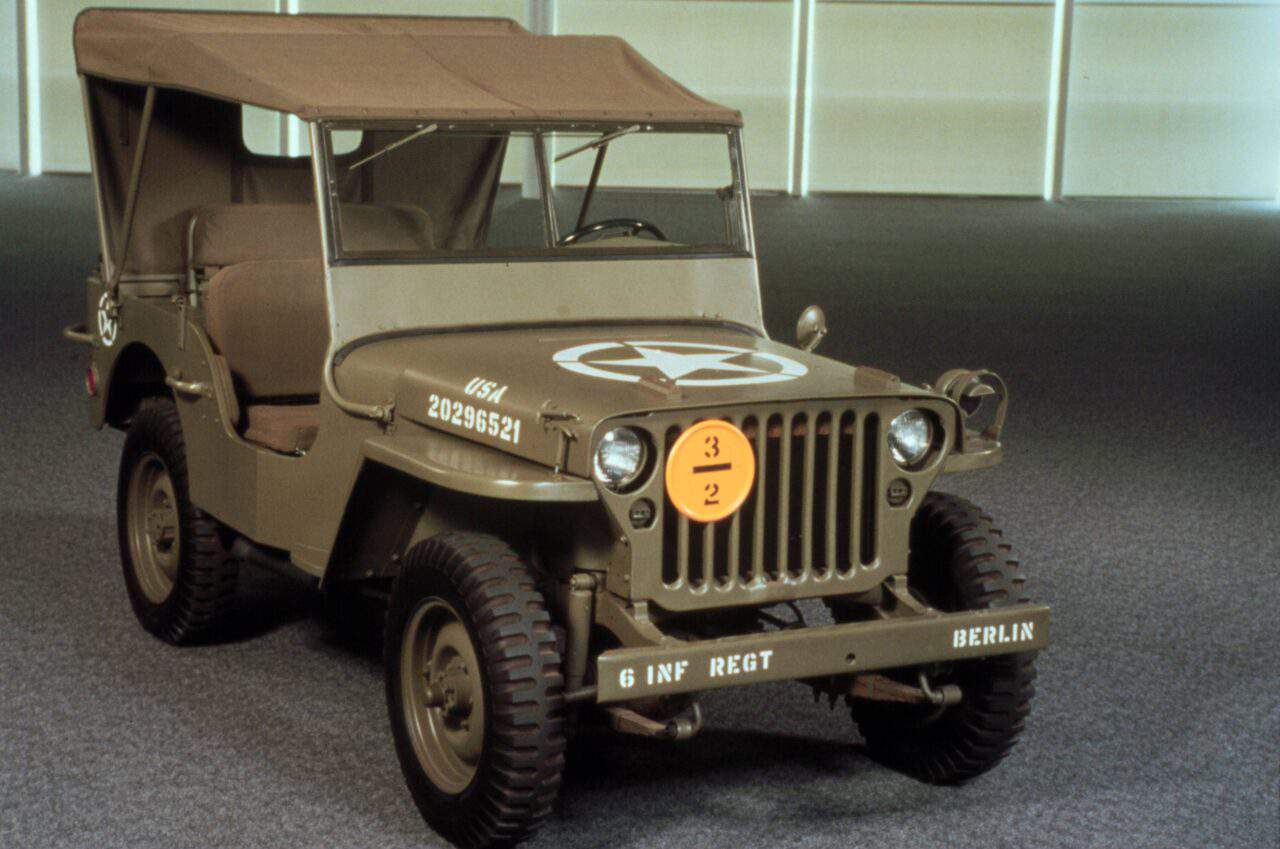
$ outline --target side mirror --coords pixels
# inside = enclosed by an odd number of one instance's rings
[[[797,345],[805,351],[811,351],[815,349],[828,332],[826,319],[824,311],[818,305],[811,305],[803,310],[797,322],[796,329]]]

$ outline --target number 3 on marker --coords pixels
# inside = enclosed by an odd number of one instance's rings
[[[709,458],[718,457],[720,453],[719,442],[719,437],[715,435],[709,435],[704,441],[706,448],[703,454]]]

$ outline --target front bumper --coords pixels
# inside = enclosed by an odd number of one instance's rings
[[[764,633],[693,642],[675,642],[658,646],[608,650],[597,658],[597,702],[603,704],[765,682],[855,674],[893,668],[1041,650],[1047,645],[1051,610],[1045,605],[1026,604],[988,610],[951,613],[929,613],[899,618]]]

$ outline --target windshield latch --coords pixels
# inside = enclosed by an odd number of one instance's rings
[[[545,401],[538,414],[538,419],[545,430],[559,432],[559,444],[556,455],[554,470],[557,474],[561,473],[567,464],[570,444],[577,439],[577,435],[571,424],[580,423],[581,419],[578,415],[568,411],[558,409],[552,401]]]

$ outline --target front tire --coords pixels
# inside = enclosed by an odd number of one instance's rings
[[[561,661],[546,604],[529,567],[502,540],[477,534],[445,533],[411,547],[392,591],[384,641],[388,708],[396,749],[406,782],[425,821],[441,835],[464,849],[515,845],[530,835],[551,812],[564,769],[565,723]]]
[[[1010,752],[1023,729],[1034,693],[1034,652],[956,662],[931,671],[933,684],[956,683],[962,690],[962,701],[935,717],[930,709],[917,709],[873,703],[857,703],[852,711],[871,756],[878,762],[932,784],[960,784],[991,769]],[[948,612],[1002,607],[1029,602],[1023,569],[991,517],[969,501],[950,495],[929,493],[912,523],[908,584],[933,607]]]
[[[142,626],[156,637],[172,644],[187,644],[210,636],[234,597],[238,566],[225,549],[220,523],[190,503],[185,450],[179,413],[171,400],[158,398],[145,400],[131,422],[124,446],[117,488],[117,524],[124,578],[133,610]]]

